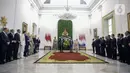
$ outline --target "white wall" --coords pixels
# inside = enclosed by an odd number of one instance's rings
[[[92,33],[93,33],[93,29],[97,28],[98,32],[97,30],[98,33],[97,34],[101,36],[102,36],[102,21],[101,17],[102,13],[101,15],[100,10],[95,10],[97,11],[92,12],[91,21],[91,25]],[[93,35],[93,36],[94,36],[95,35]]]
[[[8,21],[7,27],[11,29],[13,28],[14,29],[22,29],[22,22],[24,22],[28,24],[28,32],[32,33],[32,23],[36,23],[38,26],[39,22],[39,18],[38,13],[36,10],[37,9],[32,8],[30,5],[29,1],[27,0],[0,0],[0,17],[5,16],[7,19],[7,23]]]
[[[45,41],[45,33],[50,33],[52,36],[52,40],[54,36],[57,36],[57,24],[58,20],[59,20],[57,16],[55,16],[55,12],[50,12],[53,14],[48,14],[44,13],[43,15],[39,16],[37,11],[36,10],[36,9],[31,7],[29,2],[27,1],[29,0],[0,0],[0,17],[2,16],[6,16],[8,22],[7,27],[11,29],[22,29],[22,22],[26,22],[28,25],[28,30],[31,34],[32,32],[32,23],[36,23],[40,29],[40,35],[39,35],[42,42],[41,44],[41,48],[43,48],[46,42]],[[102,36],[102,17],[103,17],[109,13],[114,10],[115,4],[121,3],[119,4],[125,4],[126,8],[126,10],[125,14],[120,16],[118,15],[115,16],[116,28],[116,33],[124,33],[127,29],[128,31],[127,22],[127,13],[129,13],[130,11],[130,0],[105,0],[105,1],[102,5],[102,10],[100,10],[97,8],[95,8],[92,12],[91,23],[90,20],[88,17],[89,12],[88,14],[87,12],[75,13],[77,14],[77,18],[73,20],[73,27],[74,25],[73,31],[74,39],[78,38],[78,35],[81,34],[86,34],[87,42],[87,48],[91,49],[91,40],[93,37],[94,36],[90,34],[90,29],[89,31],[90,27],[92,31],[91,31],[92,33],[94,28],[98,28],[98,35],[101,36]],[[16,6],[16,10],[15,8]],[[60,13],[62,13],[61,11]]]
[[[5,16],[6,17],[8,22],[7,27],[13,28],[13,26],[12,26],[14,23],[14,18],[15,4],[15,0],[0,0],[0,17],[3,16]]]
[[[46,41],[45,40],[45,35],[46,33],[50,33],[52,37],[52,40],[56,35],[57,37],[57,28],[58,20],[59,20],[58,16],[55,16],[56,14],[52,12],[53,13],[48,14],[46,13],[42,14],[42,16],[40,18],[40,25],[41,29],[40,36],[42,43],[41,44],[41,48],[42,48],[46,45],[47,45]],[[79,34],[86,34],[87,42],[87,48],[90,49],[91,47],[91,39],[89,31],[90,27],[90,22],[88,17],[88,13],[76,13],[77,17],[76,19],[72,20],[73,22],[73,38],[74,40],[79,37]]]
[[[115,19],[116,29],[116,34],[121,33],[123,33],[128,30],[127,17],[127,13],[129,13],[130,11],[130,7],[129,3],[130,5],[130,0],[105,0],[105,1],[102,5],[101,3],[102,7],[102,10],[98,9],[98,7],[93,10],[92,13],[91,25],[92,29],[94,28],[98,28],[98,35],[100,36],[104,35],[102,33],[102,17],[103,17],[109,13],[114,10],[116,4],[124,4],[126,8],[125,14],[120,16],[121,15],[115,15]]]

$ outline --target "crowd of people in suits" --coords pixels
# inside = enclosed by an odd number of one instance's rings
[[[102,56],[107,57],[114,60],[119,60],[121,62],[125,63],[130,64],[130,32],[128,31],[125,32],[125,36],[122,34],[118,34],[117,37],[117,39],[113,33],[111,36],[109,35],[104,38],[104,37],[99,38],[99,35],[97,38],[93,39],[92,45],[93,49],[93,53],[95,53]]]
[[[19,59],[26,57],[28,57],[30,55],[34,54],[38,52],[40,43],[40,39],[36,37],[36,34],[35,36],[31,36],[28,32],[27,34],[25,30],[21,35],[21,32],[19,28],[15,34],[15,31],[13,29],[9,30],[8,28],[4,28],[3,27],[2,32],[0,32],[0,64],[4,64],[11,61]]]

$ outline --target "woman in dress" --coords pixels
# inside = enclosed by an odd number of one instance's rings
[[[55,49],[56,51],[57,47],[57,42],[56,37],[54,37],[53,42],[53,49]]]
[[[74,48],[78,54],[79,48],[79,43],[77,38],[74,42]]]
[[[31,56],[34,52],[34,43],[32,37],[33,39],[33,35],[31,36],[30,37],[30,46],[29,53]]]

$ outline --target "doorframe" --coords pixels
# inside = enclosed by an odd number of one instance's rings
[[[102,34],[106,36],[109,35],[108,26],[108,21],[107,20],[111,18],[112,18],[112,34],[116,34],[116,29],[115,16],[115,11],[112,11],[103,17],[102,18]],[[106,32],[107,32],[107,33],[106,34]]]
[[[130,11],[127,15],[128,27],[128,31],[130,31]]]

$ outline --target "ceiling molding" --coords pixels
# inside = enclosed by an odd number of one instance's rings
[[[99,6],[103,6],[101,5],[107,0],[100,0],[91,10],[91,12],[95,11],[97,9],[101,7]]]
[[[40,8],[40,11],[45,10],[65,10],[65,7],[44,7]],[[76,7],[69,8],[72,10],[77,10],[86,11],[90,11],[90,9],[89,8],[85,8],[79,7],[80,8]]]
[[[93,4],[95,0],[91,0],[91,1],[88,6],[90,8],[92,4]]]
[[[39,12],[45,10],[65,10],[64,6],[54,6],[44,5],[44,4],[43,0],[31,0],[29,1],[33,1],[37,7],[39,11]],[[71,10],[75,10],[88,11],[92,11],[99,3],[100,2],[104,0],[91,0],[91,1],[88,6],[73,6],[72,5]]]
[[[63,10],[54,11],[50,11],[46,10],[48,11],[44,10],[41,10],[39,13],[39,15],[50,15],[55,14],[53,15],[62,14],[65,13],[61,11]],[[82,15],[86,14],[90,14],[90,11],[74,11],[69,13],[75,13],[73,14],[79,15],[80,13],[80,15],[84,14]]]
[[[38,7],[34,1],[35,0],[28,0],[32,9],[33,9],[38,13],[39,12],[39,8]]]
[[[101,0],[94,0],[94,1],[89,8],[92,9],[93,9],[93,7]]]
[[[40,0],[33,0],[38,8],[39,10],[41,6],[40,4]]]

